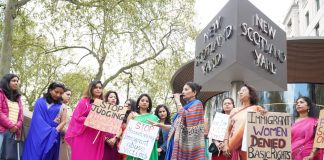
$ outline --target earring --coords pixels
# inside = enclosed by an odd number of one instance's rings
[[[309,112],[310,112],[309,108],[308,111]]]

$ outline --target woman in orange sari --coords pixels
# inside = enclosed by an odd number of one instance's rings
[[[253,87],[250,86],[245,84],[240,90],[238,93],[241,104],[241,106],[233,109],[230,114],[230,117],[227,131],[225,135],[224,143],[222,147],[222,151],[224,152],[224,155],[232,160],[245,160],[247,159],[247,155],[246,151],[242,151],[241,149],[244,130],[247,117],[247,112],[250,111],[260,111],[264,109],[261,106],[257,105],[258,99],[256,91]]]

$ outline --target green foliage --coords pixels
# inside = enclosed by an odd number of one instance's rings
[[[84,46],[92,50],[92,60],[96,62],[99,66],[94,73],[96,79],[100,79],[106,82],[121,94],[125,94],[125,89],[129,98],[130,97],[136,98],[140,93],[149,93],[152,97],[155,105],[159,103],[171,104],[166,97],[171,93],[170,82],[172,76],[179,66],[184,63],[192,57],[193,53],[186,52],[185,47],[188,41],[192,41],[198,33],[192,23],[193,16],[194,0],[134,0],[118,1],[104,0],[100,1],[92,0],[87,1],[75,1],[73,3],[58,1],[55,4],[48,1],[39,1],[34,3],[41,4],[45,10],[34,15],[37,18],[45,19],[50,16],[49,23],[42,24],[42,28],[49,28],[46,30],[59,32],[61,36],[55,40],[57,46],[67,44]],[[155,56],[159,55],[146,63],[140,64],[139,62],[146,58]],[[133,67],[122,70],[120,74],[116,74],[120,68],[134,64]],[[43,12],[48,9],[52,12]]]
[[[193,25],[194,5],[195,0],[124,0],[116,1],[112,0],[62,1],[50,1],[36,0],[28,3],[25,7],[28,14],[21,11],[15,22],[14,41],[14,58],[13,71],[19,73],[21,77],[22,91],[26,97],[29,107],[38,98],[51,81],[59,80],[67,84],[72,90],[72,106],[80,98],[90,79],[100,79],[107,85],[118,89],[119,94],[125,94],[136,99],[139,94],[144,92],[151,95],[155,105],[162,103],[169,105],[173,103],[167,98],[171,92],[170,83],[171,77],[180,65],[191,59],[193,53],[186,52],[186,44],[194,39],[197,33]]]
[[[69,105],[71,108],[72,106],[73,110],[77,103],[83,95],[83,93],[91,80],[92,80],[93,75],[89,74],[89,72],[83,71],[80,71],[76,72],[66,73],[62,75],[61,80],[71,91],[72,92],[71,99]]]
[[[62,81],[72,90],[73,94],[70,104],[74,105],[81,96],[82,96],[83,90],[88,84],[93,75],[88,73],[87,71],[81,67],[77,70],[70,71],[66,72],[66,67],[67,65],[60,56],[53,54],[46,54],[45,52],[49,46],[48,39],[41,35],[38,35],[35,31],[36,27],[36,23],[30,19],[26,13],[23,10],[19,12],[19,16],[16,18],[13,39],[13,55],[12,72],[18,74],[20,79],[20,89],[26,103],[25,104],[32,112],[33,108],[33,104],[37,98],[41,97],[44,92],[46,91],[49,84],[54,81]]]

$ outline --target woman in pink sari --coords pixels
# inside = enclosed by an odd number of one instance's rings
[[[297,118],[295,122],[292,126],[291,131],[292,154],[292,158],[295,160],[303,160],[307,159],[312,160],[322,160],[323,156],[322,151],[319,151],[319,149],[313,148],[313,145],[315,133],[314,134],[317,124],[317,120],[318,112],[315,105],[314,107],[312,104],[311,99],[307,97],[301,96],[296,100],[296,104]]]
[[[68,128],[66,132],[65,138],[66,142],[70,145],[71,149],[71,160],[102,160],[104,152],[104,145],[105,133],[101,132],[98,134],[99,130],[98,130],[85,126],[84,123],[92,107],[92,103],[93,103],[95,99],[103,99],[103,90],[101,81],[93,81],[89,84],[88,88],[84,94],[84,98],[79,101],[74,111]]]

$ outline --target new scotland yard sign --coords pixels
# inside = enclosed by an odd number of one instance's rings
[[[278,26],[247,0],[230,0],[224,7],[206,27],[202,31],[198,36],[196,40],[195,62],[194,73],[194,81],[203,85],[203,91],[222,91],[229,90],[231,86],[230,82],[235,81],[242,81],[253,85],[257,90],[282,91],[287,89],[287,61],[286,38],[286,33]]]

